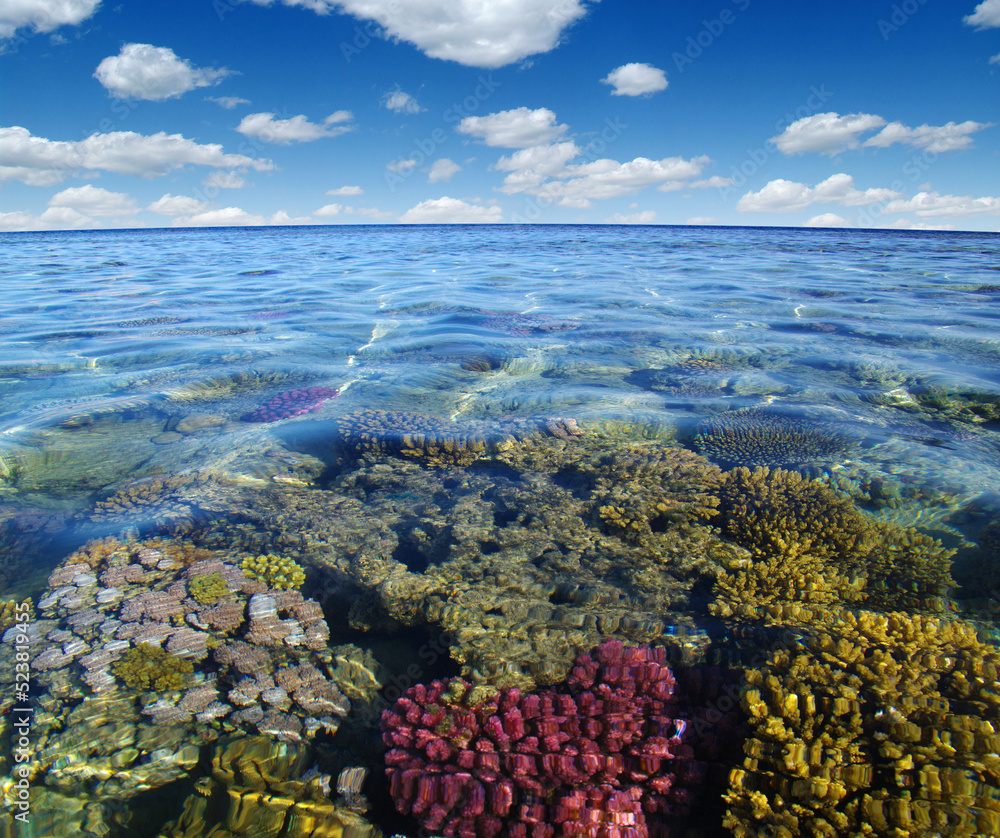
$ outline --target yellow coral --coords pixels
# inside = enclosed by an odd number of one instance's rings
[[[269,588],[280,589],[291,589],[300,587],[305,582],[305,574],[302,568],[290,558],[276,556],[272,554],[253,556],[247,556],[241,564],[243,571],[251,578],[264,582]]]

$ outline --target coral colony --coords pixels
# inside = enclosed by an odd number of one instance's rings
[[[255,410],[241,417],[243,421],[260,423],[278,421],[314,412],[326,401],[341,395],[336,389],[320,386],[313,386],[290,390],[275,396],[264,403]]]
[[[398,811],[414,816],[429,831],[459,838],[550,838],[555,835],[588,838],[643,838],[657,831],[657,817],[669,815],[688,802],[689,792],[677,782],[693,773],[692,750],[683,740],[687,722],[673,718],[668,709],[676,685],[663,648],[625,647],[618,641],[606,641],[591,654],[580,655],[565,687],[524,694],[517,689],[474,688],[460,678],[411,687],[381,718],[390,791]]]

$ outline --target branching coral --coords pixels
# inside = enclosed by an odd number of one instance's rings
[[[789,836],[873,835],[902,838],[941,834],[958,837],[1000,834],[1000,699],[996,687],[1000,669],[1000,652],[978,640],[974,629],[966,623],[893,613],[885,615],[841,611],[820,631],[798,645],[773,651],[764,667],[750,671],[741,702],[751,721],[752,731],[744,746],[745,764],[731,773],[725,824],[737,838],[762,835]]]

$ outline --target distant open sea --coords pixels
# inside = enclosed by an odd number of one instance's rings
[[[458,225],[173,229],[0,234],[0,774],[0,835],[171,837],[434,835],[519,838],[822,835],[1000,835],[1000,423],[1000,234],[726,227]],[[530,692],[548,695],[533,718]],[[413,686],[451,677],[437,692]]]

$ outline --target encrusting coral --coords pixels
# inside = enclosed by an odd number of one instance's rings
[[[143,643],[129,650],[119,659],[112,664],[111,671],[130,688],[138,690],[148,690],[153,689],[161,691],[184,689],[194,671],[192,662],[170,653],[158,647]]]
[[[197,576],[189,580],[188,585],[191,595],[200,605],[215,605],[219,599],[229,593],[229,588],[224,577],[221,573],[213,573]]]
[[[1000,834],[1000,696],[996,687],[1000,676],[1000,651],[979,641],[973,627],[966,623],[898,613],[881,614],[839,610],[818,631],[771,653],[763,667],[749,671],[741,702],[753,728],[744,745],[745,763],[731,772],[725,824],[736,838],[869,835],[890,838],[918,838],[934,834],[960,838]]]

